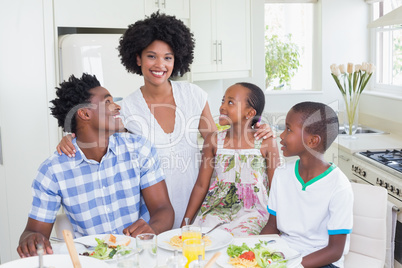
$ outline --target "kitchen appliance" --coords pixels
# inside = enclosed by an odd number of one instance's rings
[[[103,87],[109,90],[113,97],[125,97],[136,90],[144,84],[143,77],[132,73],[128,73],[120,61],[117,48],[119,45],[121,34],[68,34],[59,36],[59,46],[60,80],[66,80],[69,76],[73,74],[79,78],[84,72],[95,75]]]
[[[388,190],[388,200],[394,205],[393,210],[397,213],[397,218],[395,236],[394,264],[396,268],[402,268],[402,213],[399,212],[402,208],[402,150],[398,149],[391,149],[389,150],[367,151],[355,153],[351,162],[351,168],[353,176],[352,181],[359,183],[366,183],[383,187]]]

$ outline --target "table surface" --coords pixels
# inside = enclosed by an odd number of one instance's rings
[[[160,268],[165,267],[166,267],[166,262],[169,257],[173,256],[173,251],[166,250],[161,248],[158,248],[158,264]],[[65,243],[61,242],[52,242],[52,244],[53,250],[55,254],[60,253],[61,248],[64,247]],[[251,236],[255,238],[260,238],[265,240],[274,239],[279,239],[281,238],[277,235],[260,235],[256,236]],[[205,254],[205,260],[208,260],[212,258],[215,253],[220,251],[223,249],[219,249],[211,251],[206,251]],[[251,237],[249,236],[245,237],[234,237],[234,239],[249,238]],[[215,268],[222,267],[215,263],[212,267]],[[116,267],[116,265],[111,264],[110,267]],[[303,268],[303,266],[299,264],[298,268]]]

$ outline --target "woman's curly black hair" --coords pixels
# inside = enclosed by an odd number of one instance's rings
[[[52,114],[58,121],[58,125],[63,128],[64,131],[69,132],[75,133],[77,125],[76,118],[76,114],[77,110],[90,102],[92,95],[89,91],[96,87],[101,86],[95,75],[92,75],[84,73],[81,78],[77,78],[72,74],[67,81],[63,81],[60,85],[60,87],[56,87],[57,91],[56,92],[57,98],[56,98],[50,102],[54,105],[50,109]]]
[[[128,72],[142,75],[141,67],[137,65],[137,55],[141,56],[142,51],[154,41],[157,40],[163,41],[169,45],[173,51],[174,57],[174,67],[172,73],[172,77],[179,76],[183,76],[186,72],[190,71],[190,65],[194,58],[193,54],[195,44],[193,36],[188,27],[180,20],[175,17],[164,14],[160,14],[159,11],[152,14],[144,20],[140,20],[128,26],[128,28],[120,39],[120,43],[118,49],[121,62],[125,67]]]

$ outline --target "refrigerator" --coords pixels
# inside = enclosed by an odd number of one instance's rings
[[[143,85],[143,77],[132,73],[128,73],[120,61],[117,48],[121,34],[69,34],[60,36],[59,41],[59,57],[60,81],[67,80],[72,73],[78,78],[85,72],[91,74],[95,74],[101,85],[107,89],[115,99],[119,99],[127,96]]]

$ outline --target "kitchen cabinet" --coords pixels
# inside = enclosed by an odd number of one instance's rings
[[[169,15],[173,15],[180,19],[188,19],[189,17],[189,0],[145,0],[145,15],[149,15],[156,11],[160,10],[161,13],[164,13]],[[204,1],[199,1],[202,2]]]
[[[251,62],[251,54],[250,47],[251,43],[250,32],[250,0],[205,0],[201,1],[197,0],[190,1],[190,26],[195,38],[195,42],[194,61],[192,67],[192,81],[247,77],[250,76]]]
[[[50,1],[38,1],[10,0],[0,8],[0,30],[1,36],[7,36],[0,43],[0,123],[2,150],[2,163],[0,167],[0,255],[2,263],[19,258],[16,250],[20,236],[26,225],[28,214],[32,201],[31,184],[39,166],[55,149],[55,140],[59,139],[56,120],[50,116],[49,99],[54,91],[54,80],[55,70],[46,64],[50,61],[54,67],[53,57],[56,51],[46,45],[45,31],[52,33],[53,24],[44,22],[44,10],[52,10],[49,6]]]
[[[326,160],[326,161],[334,163],[341,169],[346,176],[350,179],[352,178],[352,174],[353,156],[352,154],[340,148],[337,142],[334,142],[326,152],[324,156]]]
[[[135,22],[136,20],[144,18],[144,1],[132,0],[116,0],[112,1],[108,0],[87,0],[83,1],[79,0],[54,0],[54,11],[55,25],[58,27],[71,27],[94,28],[127,28],[127,26]]]

